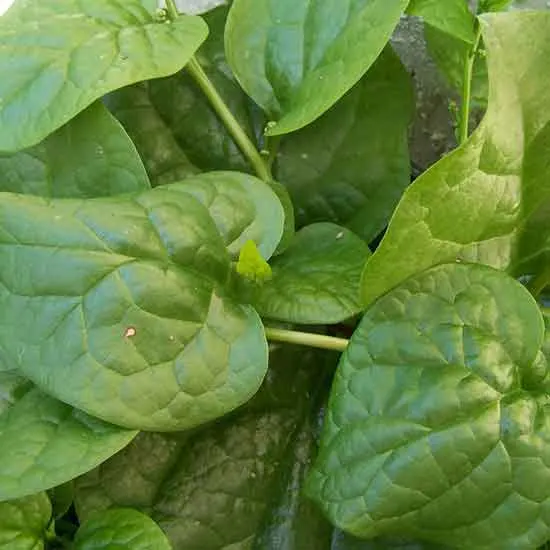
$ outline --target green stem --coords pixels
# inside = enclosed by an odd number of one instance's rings
[[[473,70],[475,61],[481,38],[481,28],[478,22],[476,24],[476,29],[475,40],[466,60],[464,68],[463,82],[462,99],[459,134],[459,141],[461,145],[468,139],[470,107],[471,99]]]
[[[288,343],[312,347],[343,352],[347,347],[350,340],[317,334],[265,327],[265,333],[268,340]]]
[[[546,269],[539,274],[535,276],[528,282],[526,286],[530,293],[536,298],[538,297],[543,290],[547,287],[550,282],[550,269]]]
[[[166,9],[169,17],[172,21],[176,20],[179,15],[179,12],[176,5],[174,0],[166,0]]]

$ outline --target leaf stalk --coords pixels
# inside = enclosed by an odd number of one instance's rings
[[[348,347],[349,340],[341,338],[333,337],[320,334],[302,332],[269,327],[265,327],[265,333],[268,340],[318,348],[328,350],[343,352]]]

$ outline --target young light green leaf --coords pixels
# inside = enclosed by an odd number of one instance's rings
[[[287,250],[281,255],[274,258],[271,265],[273,273],[272,279],[264,283],[257,291],[254,303],[256,310],[264,317],[295,323],[313,324],[318,323],[337,323],[353,316],[360,312],[362,308],[360,297],[360,280],[365,260],[370,254],[367,245],[349,230],[330,223],[320,223],[305,227],[299,231]]]
[[[150,189],[149,181],[141,160],[132,142],[122,127],[100,102],[96,102],[39,144],[26,150],[15,153],[0,154],[0,190],[51,197],[62,197],[83,198],[113,195]]]
[[[0,470],[0,501],[18,498],[52,488],[92,469],[127,445],[135,436],[137,432],[104,423],[44,394],[36,389],[32,389],[0,415],[0,462],[3,466]]]
[[[80,520],[86,520],[94,510],[117,506],[137,506],[153,516],[167,533],[175,549],[196,550],[218,550],[222,548],[256,548],[264,550],[329,550],[331,528],[311,503],[304,499],[301,490],[303,479],[315,450],[316,416],[328,373],[325,367],[334,363],[335,357],[290,346],[278,346],[271,351],[270,362],[272,366],[260,391],[251,401],[229,418],[191,433],[165,434],[142,433],[130,446],[95,470],[77,480],[76,505]]]
[[[490,265],[516,274],[529,273],[535,255],[543,255],[544,249],[523,248],[521,236],[522,227],[550,198],[550,166],[546,160],[550,152],[550,96],[546,92],[550,83],[550,74],[547,61],[550,56],[550,13],[516,12],[486,15],[482,19],[490,69],[491,97],[486,118],[467,143],[440,161],[420,177],[405,193],[393,217],[382,243],[367,263],[363,277],[362,287],[365,304],[369,303],[410,276],[436,264],[457,259]],[[539,236],[537,244],[546,240],[550,228],[547,224]],[[516,36],[529,36],[529,40],[518,41]]]
[[[461,40],[472,45],[475,40],[475,34],[474,30],[475,22],[475,18],[473,14],[469,9],[468,0],[411,0],[407,9],[407,14],[422,17],[425,23]]]
[[[502,272],[480,265],[442,264],[410,278],[374,303],[365,315],[342,358],[333,385],[321,443],[321,452],[310,477],[308,490],[335,524],[357,536],[397,535],[427,540],[459,548],[493,549],[497,532],[499,548],[535,548],[550,538],[550,524],[538,519],[545,516],[550,498],[547,442],[550,436],[546,389],[540,385],[548,375],[546,367],[541,369],[538,357],[544,335],[544,324],[536,302],[522,285]]]
[[[262,258],[254,241],[250,240],[243,245],[240,251],[236,267],[237,273],[248,280],[261,284],[270,279],[272,275],[271,269],[268,263]]]
[[[208,174],[137,195],[85,200],[49,199],[3,193],[0,202],[0,310],[1,314],[0,349],[1,360],[16,367],[43,391],[96,417],[128,428],[166,430],[187,429],[222,415],[248,400],[258,389],[267,367],[267,346],[260,318],[250,306],[239,305],[223,291],[231,264],[227,249],[253,237],[266,257],[274,250],[282,232],[283,217],[281,204],[268,185],[245,174]]]
[[[113,509],[96,513],[78,529],[74,543],[74,550],[112,550],[116,548],[127,548],[133,550],[171,550],[171,546],[168,540],[160,528],[152,519],[138,511],[130,509]]]
[[[409,0],[342,0],[338,2],[322,0],[312,3],[306,0],[234,0],[227,20],[225,42],[227,58],[232,69],[243,88],[257,104],[261,106],[275,123],[267,129],[267,135],[280,135],[300,129],[315,120],[332,106],[355,84],[374,62],[386,44]]]
[[[43,550],[46,531],[50,521],[52,511],[50,501],[44,492],[14,501],[0,503],[0,550]]]
[[[140,0],[127,0],[115,3],[104,0],[84,3],[73,0],[28,0],[16,3],[0,20],[0,71],[9,77],[0,81],[0,151],[16,151],[35,145],[106,93],[138,81],[170,75],[181,69],[207,36],[207,27],[200,17],[182,16],[172,23],[159,23]]]
[[[410,165],[407,138],[409,125],[414,107],[411,79],[393,51],[388,46],[360,82],[323,116],[306,128],[283,138],[276,164],[276,172],[279,179],[288,189],[296,208],[298,226],[319,221],[329,221],[345,225],[369,243],[385,227],[406,186],[410,183]]]

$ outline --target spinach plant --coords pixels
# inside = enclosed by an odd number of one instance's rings
[[[524,550],[542,548],[550,539],[550,311],[544,308],[550,277],[550,12],[522,10],[509,1],[426,0],[236,0],[200,15],[188,15],[171,0],[161,9],[155,0],[17,0],[0,21],[0,381],[0,549],[317,550],[427,549]],[[403,17],[421,18],[432,58],[457,97],[451,103],[458,146],[410,183],[408,132],[415,109],[412,79],[392,47],[391,37]],[[471,112],[485,113],[477,128]]]

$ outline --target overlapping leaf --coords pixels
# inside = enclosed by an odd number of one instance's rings
[[[145,4],[139,0],[127,0],[120,2],[105,0],[83,3],[76,0],[28,0],[17,2],[0,20],[0,72],[6,76],[0,83],[0,122],[2,133],[0,137],[0,151],[15,151],[35,145],[105,93],[142,80],[174,74],[184,66],[206,37],[208,28],[199,17],[183,16],[173,23],[162,23],[155,20],[151,3]]]
[[[0,502],[0,550],[43,550],[46,531],[51,518],[51,504],[45,492],[10,502]]]
[[[340,322],[355,315],[361,311],[362,307],[360,299],[360,281],[365,259],[370,253],[366,244],[349,230],[330,223],[320,223],[305,227],[299,231],[287,250],[271,262],[272,278],[264,283],[258,290],[254,304],[261,316],[293,323],[315,324],[316,323],[327,324]]]
[[[550,226],[537,223],[550,195],[550,96],[546,93],[550,80],[547,65],[550,49],[547,37],[550,32],[550,14],[530,12],[485,15],[482,20],[490,70],[491,95],[488,113],[483,123],[466,144],[444,158],[419,178],[405,193],[394,215],[384,240],[367,264],[362,283],[365,303],[370,302],[413,274],[444,261],[464,260],[478,262],[518,274],[532,274],[535,265],[543,259]],[[523,236],[529,233],[531,224],[537,224],[536,241],[525,243]]]
[[[339,2],[320,0],[313,3],[303,0],[295,1],[265,0],[234,0],[227,21],[225,40],[227,59],[244,90],[262,107],[275,124],[267,129],[267,135],[280,135],[302,128],[320,116],[342,97],[363,75],[382,51],[409,0],[343,0]]]
[[[537,304],[523,286],[504,273],[479,265],[444,264],[416,275],[378,300],[367,312],[340,363],[332,389],[318,460],[309,481],[309,490],[334,523],[356,535],[368,538],[385,534],[425,539],[460,548],[488,549],[497,546],[502,549],[537,547],[550,537],[550,501],[548,455],[550,428],[547,404],[547,364],[539,357],[545,329]]]
[[[122,127],[99,101],[87,109],[37,145],[28,149],[14,153],[0,154],[0,190],[4,191],[53,197],[85,198],[112,195],[145,190],[151,187],[143,165],[134,145]]]
[[[129,428],[168,430],[189,428],[228,412],[248,399],[257,390],[267,367],[266,343],[260,318],[251,307],[239,305],[224,292],[232,249],[248,239],[255,239],[266,258],[275,250],[283,229],[282,205],[268,186],[251,176],[221,173],[198,176],[192,180],[132,196],[85,200],[58,199],[54,200],[4,193],[0,205],[0,323],[0,350],[3,363],[11,365],[46,393],[102,419]]]
[[[81,526],[77,532],[74,543],[74,550],[111,550],[115,548],[126,548],[134,550],[171,550],[171,545],[162,531],[157,524],[147,516],[135,510],[129,509],[114,509],[97,513]]]

